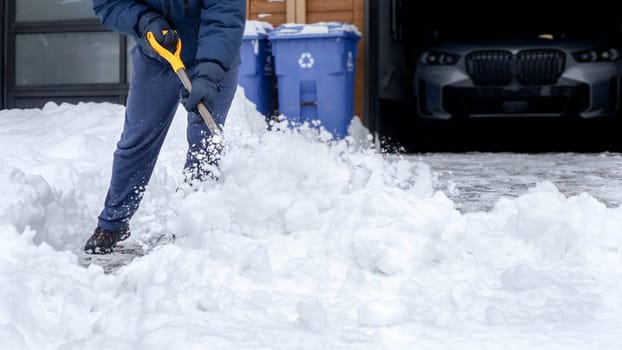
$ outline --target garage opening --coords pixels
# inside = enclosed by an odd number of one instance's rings
[[[621,45],[622,5],[603,1],[593,1],[580,6],[572,6],[566,3],[534,1],[492,4],[480,2],[440,3],[429,4],[418,1],[392,0],[387,2],[371,1],[367,4],[367,61],[366,123],[388,150],[514,150],[518,151],[583,150],[591,151],[614,150],[618,137],[614,133],[620,114]],[[536,145],[537,135],[543,142]],[[560,142],[560,136],[566,136],[567,140]],[[526,133],[530,142],[524,142]]]

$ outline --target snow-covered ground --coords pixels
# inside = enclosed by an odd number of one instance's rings
[[[492,209],[497,201],[503,197],[516,198],[544,180],[551,182],[566,196],[574,196],[586,192],[610,207],[622,205],[622,154],[605,152],[597,153],[486,153],[470,152],[468,153],[429,153],[415,156],[418,160],[426,163],[433,169],[435,189],[443,190],[461,212],[472,212]]]
[[[469,211],[451,200],[464,192],[460,183],[450,182],[422,157],[383,156],[374,150],[363,127],[352,126],[353,137],[331,146],[311,131],[265,130],[261,116],[238,93],[226,131],[229,148],[222,163],[222,180],[208,183],[197,192],[177,191],[185,152],[185,113],[180,109],[163,150],[142,206],[132,222],[134,243],[164,234],[177,236],[175,243],[164,245],[109,274],[96,264],[86,266],[81,247],[92,231],[107,188],[112,153],[122,125],[123,107],[111,104],[47,105],[44,109],[0,110],[0,349],[112,349],[508,349],[621,349],[622,341],[622,209],[580,191],[562,191],[544,175],[515,197],[503,196],[488,209]]]

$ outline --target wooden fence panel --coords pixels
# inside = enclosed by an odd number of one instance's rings
[[[286,1],[254,0],[249,0],[247,7],[247,17],[250,19],[264,21],[276,26],[287,22],[287,10]]]

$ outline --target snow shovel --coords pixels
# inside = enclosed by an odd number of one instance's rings
[[[173,70],[178,76],[186,90],[190,93],[192,89],[192,84],[185,70],[185,66],[180,57],[182,44],[180,39],[177,40],[175,53],[168,50],[159,44],[152,32],[147,32],[146,38],[151,46],[158,54],[169,62]],[[212,133],[222,139],[222,133],[220,128],[203,102],[199,102],[197,106],[197,110]],[[163,31],[164,35],[168,31]]]

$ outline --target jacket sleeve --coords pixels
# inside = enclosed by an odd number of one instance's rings
[[[109,29],[129,35],[133,37],[140,38],[140,34],[137,27],[140,17],[146,12],[152,10],[147,5],[139,1],[129,0],[93,0],[93,10],[95,14],[100,20],[103,25]]]
[[[199,30],[198,47],[196,56],[197,62],[214,62],[221,66],[225,71],[229,69],[239,54],[239,50],[242,40],[244,29],[246,14],[246,0],[202,0],[201,18],[201,22]]]

